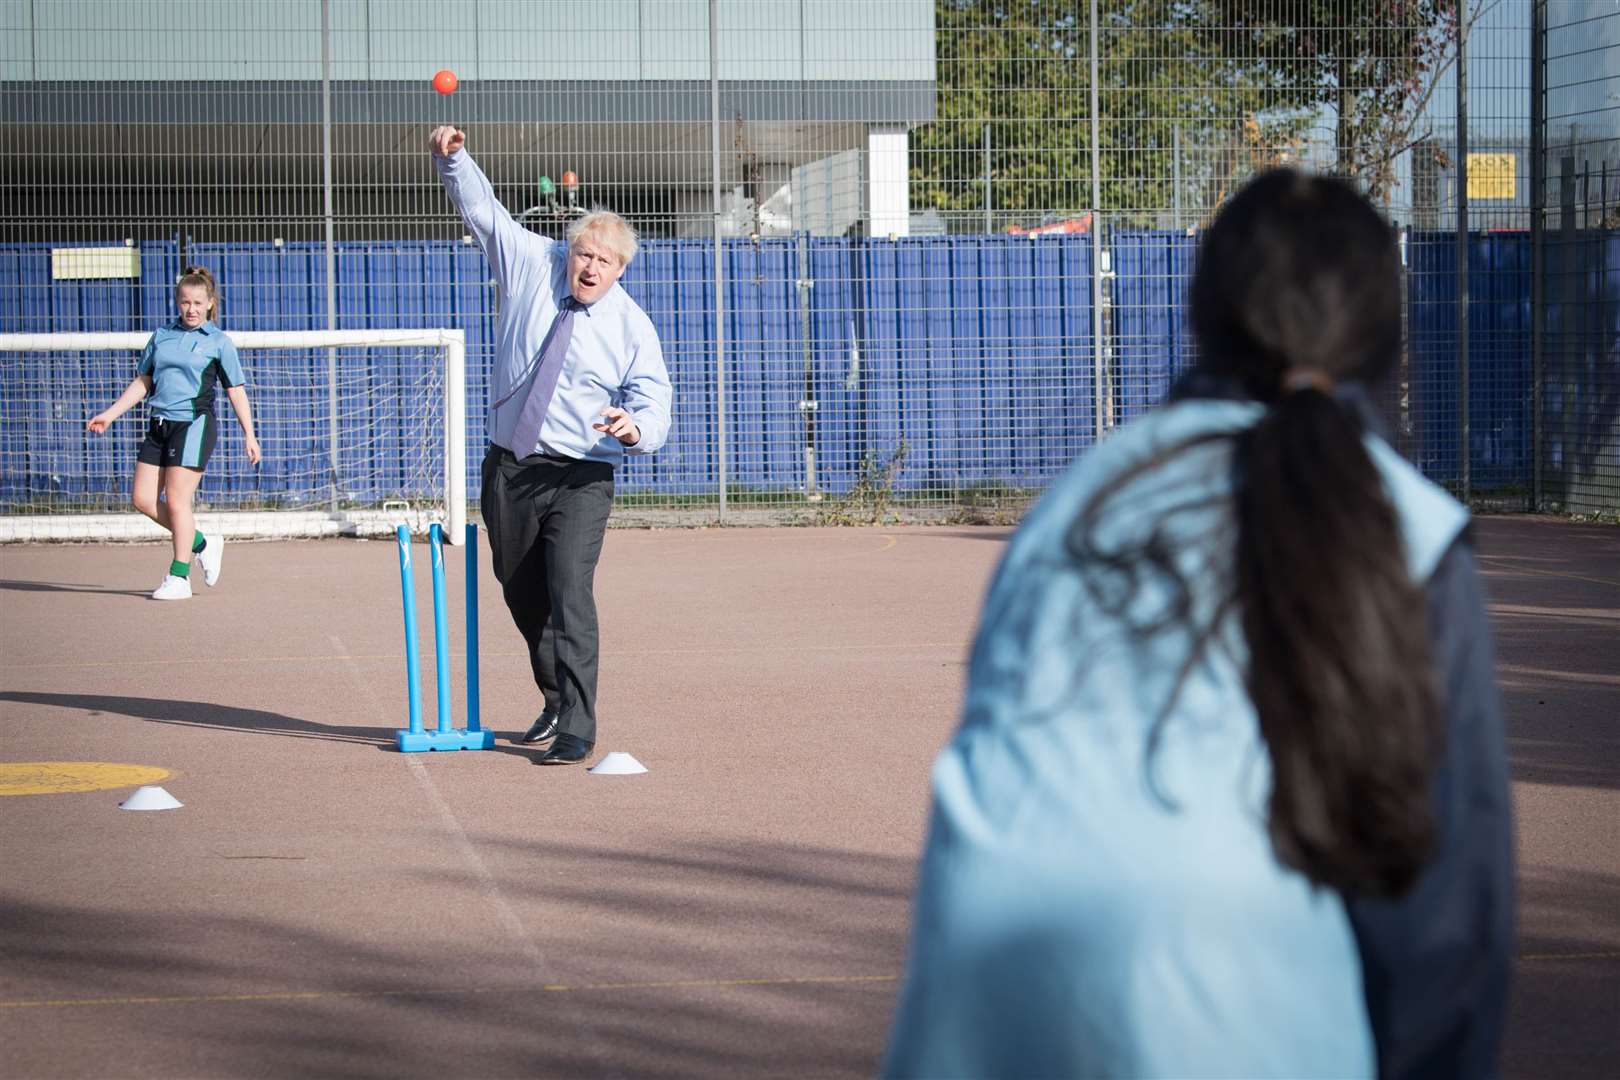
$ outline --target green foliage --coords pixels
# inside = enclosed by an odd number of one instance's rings
[[[1213,207],[1231,186],[1256,169],[1288,158],[1313,121],[1337,113],[1338,172],[1360,177],[1375,192],[1393,182],[1393,156],[1403,149],[1456,31],[1456,0],[1291,0],[1286,4],[1248,0],[1101,0],[1099,7],[1099,161],[1103,206],[1145,221],[1173,205],[1178,137],[1186,206]],[[993,208],[999,216],[1076,216],[1092,204],[1090,173],[1089,5],[1079,0],[936,0],[937,119],[912,132],[913,205],[959,215],[984,211],[985,127],[989,132]]]

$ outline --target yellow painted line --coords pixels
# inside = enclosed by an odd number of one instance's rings
[[[658,656],[671,656],[755,653],[766,654],[787,651],[798,653],[862,652],[944,648],[966,649],[967,641],[905,643],[879,642],[826,645],[792,644],[765,646],[728,645],[705,648],[669,649],[607,650],[601,655],[604,660]],[[207,657],[208,665],[235,664],[277,665],[292,663],[316,663],[374,661],[394,661],[403,663],[403,654],[370,654],[305,656]],[[200,661],[193,658],[33,664],[0,664],[0,669],[11,672],[115,668],[128,669],[146,666],[193,666]],[[481,650],[481,656],[490,659],[528,658],[527,652]]]
[[[1620,951],[1612,951],[1610,952],[1574,953],[1558,954],[1527,954],[1519,956],[1518,960],[1529,961],[1587,960],[1594,959],[1620,959]]]
[[[1610,586],[1620,586],[1620,580],[1596,578],[1560,571],[1546,570],[1519,565],[1509,559],[1503,557],[1477,556],[1480,562],[1496,564],[1505,569],[1546,576],[1556,577]]]
[[[1499,664],[1497,670],[1502,675],[1544,679],[1590,685],[1605,685],[1620,686],[1620,675],[1563,671],[1528,667],[1519,665]]]
[[[720,988],[746,986],[780,986],[826,984],[854,984],[896,982],[899,976],[889,975],[869,976],[834,976],[818,977],[693,980],[678,980],[569,985],[547,984],[542,989],[548,992],[570,992],[683,988]]]
[[[437,996],[461,996],[541,992],[556,993],[664,989],[692,989],[771,986],[870,984],[896,982],[898,977],[893,975],[778,978],[683,980],[581,984],[546,984],[541,986],[360,991],[297,991],[245,994],[150,996],[0,1001],[0,1009],[50,1008],[166,1004],[232,1004],[315,1000]]]
[[[97,791],[152,784],[170,777],[169,770],[152,766],[97,762],[14,762],[0,763],[0,796],[14,796]]]
[[[1598,622],[1620,621],[1620,608],[1563,608],[1491,603],[1488,607],[1491,614],[1539,617],[1554,617],[1565,620],[1574,619],[1585,619]]]
[[[146,659],[106,662],[84,662],[4,665],[7,669],[16,671],[41,670],[124,668],[147,666],[193,666],[199,662],[194,658],[181,659]],[[270,664],[370,660],[403,660],[403,654],[384,654],[340,656],[325,655],[315,656],[208,657],[206,662],[211,665],[226,664]],[[513,653],[484,653],[493,656],[500,655],[523,656],[528,654]]]

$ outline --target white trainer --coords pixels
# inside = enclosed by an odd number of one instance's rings
[[[160,584],[152,594],[152,598],[156,600],[180,600],[192,598],[192,589],[188,578],[170,574],[166,574]]]
[[[221,535],[205,534],[205,547],[196,556],[196,561],[202,566],[204,585],[213,586],[217,581],[221,573],[224,539]]]

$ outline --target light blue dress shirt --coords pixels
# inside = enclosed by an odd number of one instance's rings
[[[465,149],[434,160],[449,198],[482,247],[501,295],[488,424],[491,441],[522,457],[538,452],[619,464],[625,454],[648,455],[662,447],[669,433],[672,392],[657,332],[648,316],[618,284],[575,316],[568,353],[535,448],[511,446],[518,418],[538,369],[540,349],[563,300],[569,296],[566,245],[531,232],[515,221],[494,195],[490,182]],[[610,404],[630,412],[641,435],[631,448],[591,427]]]
[[[990,589],[973,651],[962,725],[933,767],[933,812],[917,888],[906,973],[882,1071],[887,1078],[1098,1077],[1369,1078],[1376,1070],[1357,947],[1342,898],[1278,862],[1266,830],[1270,761],[1244,681],[1246,646],[1235,614],[1176,691],[1175,681],[1194,642],[1183,625],[1141,643],[1095,596],[1067,553],[1067,533],[1093,494],[1143,461],[1195,437],[1241,431],[1261,416],[1259,406],[1198,401],[1160,409],[1100,443],[1053,485],[1017,531]],[[1164,539],[1191,591],[1193,624],[1213,620],[1229,570],[1231,443],[1222,441],[1185,452],[1131,480],[1096,522],[1094,536],[1105,550],[1140,542],[1171,505],[1184,510],[1164,519]],[[1412,580],[1425,580],[1467,521],[1467,511],[1374,437],[1366,442],[1401,522]],[[1132,617],[1144,620],[1173,609],[1175,597],[1149,574],[1133,592]],[[1176,705],[1150,758],[1148,739],[1172,694]]]

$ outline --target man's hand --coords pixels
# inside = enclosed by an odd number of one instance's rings
[[[429,138],[430,153],[438,157],[448,157],[465,146],[465,133],[451,125],[440,125],[431,132]]]
[[[624,446],[632,446],[639,442],[640,434],[639,429],[627,411],[621,408],[609,406],[600,413],[603,420],[592,425],[595,430],[609,434],[619,440]]]

